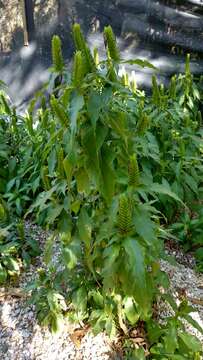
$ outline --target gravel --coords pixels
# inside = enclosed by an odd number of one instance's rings
[[[107,338],[104,334],[100,334],[94,337],[90,332],[86,333],[81,342],[80,347],[71,340],[71,334],[68,333],[68,328],[64,325],[63,331],[53,336],[48,329],[40,327],[36,321],[34,309],[31,305],[28,307],[25,301],[19,300],[12,298],[8,298],[0,303],[1,320],[0,343],[0,359],[5,360],[61,360],[98,359],[105,360],[109,359],[109,355],[107,353],[110,349]]]
[[[74,334],[78,332],[65,322],[62,331],[56,335],[52,335],[49,329],[40,327],[37,322],[34,306],[28,304],[23,297],[8,296],[0,297],[0,360],[7,360],[81,360],[105,360],[112,359],[112,349],[108,338],[104,333],[94,336],[89,329],[83,330],[81,335],[74,339]],[[185,256],[180,250],[176,249],[174,254],[174,248],[171,254],[175,256],[176,260],[183,264],[173,265],[166,261],[161,261],[161,268],[168,273],[171,281],[171,291],[178,302],[182,293],[192,300],[203,300],[203,275],[197,274],[192,268],[193,260],[190,255],[190,266],[185,266]],[[31,265],[30,269],[22,274],[19,280],[19,287],[23,286],[35,277],[36,269],[42,266],[42,256],[37,258],[35,265]],[[36,226],[27,221],[26,226],[26,231],[37,239],[43,247],[49,234]],[[194,309],[192,316],[203,328],[203,306],[198,304],[193,303]],[[171,315],[171,309],[164,304],[160,304],[159,312],[160,314],[160,319]],[[186,324],[189,331],[203,341],[202,335],[191,326]],[[167,250],[170,255],[170,249]]]
[[[161,260],[161,269],[166,272],[169,276],[170,280],[170,291],[173,295],[176,300],[176,303],[179,304],[182,297],[189,299],[189,304],[193,306],[194,311],[190,313],[193,319],[197,321],[199,325],[203,328],[203,275],[197,274],[194,270],[183,265],[177,263],[176,267],[165,261]],[[170,308],[164,304],[162,304],[159,309],[160,313],[160,318],[164,319],[165,317],[170,316],[172,312]],[[199,338],[199,340],[203,342],[203,335],[196,329],[187,323],[185,321],[185,325],[188,331]]]

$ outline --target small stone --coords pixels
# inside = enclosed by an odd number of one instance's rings
[[[2,353],[6,353],[7,352],[9,348],[9,344],[5,342],[6,343],[2,343],[1,346],[1,351]]]

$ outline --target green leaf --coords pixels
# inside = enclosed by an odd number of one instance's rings
[[[52,313],[51,324],[51,330],[54,334],[61,331],[63,327],[64,322],[63,317],[63,315],[59,313]]]
[[[138,59],[131,59],[127,60],[123,60],[120,62],[125,64],[126,63],[132,65],[137,65],[144,68],[145,67],[152,68],[150,69],[157,70],[157,68],[152,64],[146,60]]]
[[[89,99],[87,103],[87,109],[93,128],[96,129],[96,123],[99,117],[103,104],[102,99],[103,101],[101,94],[97,93],[96,91],[92,91],[89,96]]]
[[[135,207],[134,211],[133,224],[134,222],[136,232],[138,233],[149,246],[155,246],[156,239],[155,230],[155,226],[151,220],[149,212],[145,207],[143,204],[140,204]]]
[[[100,123],[97,123],[96,129],[95,133],[96,143],[97,152],[99,153],[99,151],[104,143],[104,142],[106,138],[108,133],[108,129],[107,126],[104,125]]]
[[[129,131],[127,124],[127,117],[126,113],[122,112],[120,112],[120,113],[113,116],[111,116],[107,117],[107,121],[113,129],[118,135],[120,137],[121,137],[127,147]]]
[[[116,244],[113,244],[105,249],[103,254],[105,262],[104,263],[103,272],[104,274],[106,270],[109,270],[118,257],[119,255],[120,250],[120,246]]]
[[[26,243],[29,245],[32,250],[32,252],[31,250],[33,256],[35,256],[40,255],[41,251],[40,249],[39,242],[36,240],[32,238],[28,238],[27,240],[26,238]]]
[[[17,165],[16,160],[15,158],[11,158],[8,163],[8,166],[10,175],[13,173],[16,167],[16,163]]]
[[[35,179],[32,183],[32,188],[33,194],[35,194],[37,189],[39,188],[40,184],[40,176],[39,176],[36,178]]]
[[[77,124],[77,120],[80,110],[83,108],[84,104],[84,100],[83,96],[78,93],[79,92],[74,91],[72,95],[72,96],[70,104],[70,124],[72,135],[74,136],[76,132]]]
[[[18,261],[12,257],[11,258],[10,256],[5,258],[4,257],[3,262],[5,266],[10,272],[19,273],[20,271],[20,267]]]
[[[146,276],[146,269],[143,250],[139,243],[138,243],[136,239],[128,238],[124,240],[123,244],[126,254],[126,263],[128,271],[129,280],[129,285],[137,303],[139,304],[143,312],[144,317],[148,319],[149,313],[151,310],[151,297],[149,294],[147,281]]]
[[[97,320],[94,324],[92,329],[94,334],[96,335],[102,331],[103,329],[104,331],[106,320],[107,320],[106,315],[103,310],[93,310],[91,314],[91,318],[93,319],[97,319]]]
[[[202,350],[202,346],[200,341],[194,336],[188,333],[184,332],[183,332],[179,334],[179,338],[182,340],[185,345],[190,351],[197,352],[201,352]]]
[[[117,279],[118,275],[118,265],[117,261],[119,257],[120,251],[120,246],[116,244],[113,244],[105,249],[103,253],[104,261],[103,267],[101,273],[103,280],[104,291],[108,291],[113,287],[115,286],[115,279]]]
[[[64,160],[63,161],[63,165],[65,172],[69,185],[70,185],[71,179],[72,181],[72,176],[74,167],[72,163],[72,161],[71,161],[69,156],[66,156]]]
[[[112,151],[110,147],[104,146],[101,152],[101,160],[100,165],[103,184],[101,188],[101,192],[102,192],[107,203],[111,203],[114,194],[115,182],[115,174],[112,163]]]
[[[101,110],[103,110],[106,108],[105,107],[110,99],[112,94],[112,89],[110,88],[105,88],[102,93],[100,93],[94,90],[91,92],[90,93],[89,98],[87,104],[87,109],[90,120],[94,129],[96,129],[96,125],[97,121],[99,118]]]
[[[187,323],[189,323],[195,328],[203,335],[203,329],[196,320],[193,319],[192,316],[191,316],[188,314],[182,314],[182,317],[185,317],[183,318],[189,322]]]
[[[99,157],[97,148],[97,144],[95,134],[92,127],[88,126],[87,126],[82,134],[82,144],[84,149],[85,155],[85,170],[86,170],[91,181],[96,185],[98,189],[100,189],[101,173],[100,168]]]
[[[180,355],[166,354],[165,357],[166,355],[167,357],[165,358],[161,357],[161,358],[159,357],[160,360],[163,360],[161,359],[165,360],[169,360],[167,359],[174,360],[186,360],[185,356]],[[160,355],[163,357],[164,355]],[[187,359],[189,360],[188,357]]]
[[[72,296],[72,301],[73,305],[79,316],[84,316],[86,314],[87,306],[87,292],[85,287],[83,286],[82,286],[74,292]]]
[[[81,241],[83,241],[84,242],[87,249],[90,249],[91,239],[92,226],[90,217],[89,217],[87,212],[85,208],[82,208],[79,215],[77,225],[79,234]]]
[[[60,215],[60,217],[58,221],[57,222],[57,228],[60,234],[61,233],[66,232],[70,232],[72,228],[73,224],[72,223],[72,217],[68,214],[67,213],[65,210],[63,210]]]
[[[63,128],[64,127],[68,127],[69,123],[69,119],[67,113],[64,109],[63,107],[56,98],[52,94],[51,102],[51,106],[54,113],[57,119]]]
[[[163,328],[155,321],[151,319],[147,322],[147,332],[150,344],[158,343],[158,342],[160,338],[165,332]]]
[[[176,324],[174,322],[170,322],[168,329],[167,327],[167,332],[165,338],[164,336],[165,349],[166,353],[169,353],[173,354],[178,347],[177,333]]]
[[[22,255],[24,266],[28,267],[30,265],[31,261],[31,257],[29,253],[27,251],[23,250],[22,253]]]
[[[200,248],[195,251],[195,253],[196,259],[201,262],[203,262],[203,247]]]
[[[90,191],[90,187],[88,174],[86,170],[84,168],[80,168],[76,173],[75,175],[77,186],[77,188],[78,192],[85,193],[87,195],[88,195]]]
[[[156,183],[152,183],[150,187],[149,192],[154,192],[160,194],[166,195],[181,203],[185,207],[185,205],[182,201],[175,193],[170,190],[170,187],[168,187],[165,185]]]
[[[107,318],[105,328],[106,332],[110,338],[110,339],[114,339],[116,335],[117,331],[116,327],[115,322],[112,317],[108,317],[110,318]]]
[[[138,348],[140,349],[133,350],[133,358],[130,359],[134,360],[146,360],[145,353],[143,348]]]
[[[1,265],[1,262],[0,264],[0,284],[5,282],[7,278],[7,272],[5,268]]]
[[[124,308],[124,312],[127,318],[131,325],[135,325],[136,323],[139,319],[140,315],[137,310],[136,307],[135,302],[133,298],[134,297],[125,297],[123,301]]]
[[[53,173],[56,165],[57,159],[56,155],[56,151],[57,150],[53,149],[50,154],[48,158],[48,167],[49,173],[52,177],[53,175]]]
[[[48,219],[48,224],[53,224],[56,219],[61,213],[63,209],[63,205],[57,205],[53,207],[51,207],[48,211],[47,217]]]
[[[74,201],[71,205],[71,211],[75,212],[73,213],[77,215],[80,209],[81,204],[81,200],[78,199]]]
[[[52,258],[53,254],[53,247],[55,238],[55,234],[50,235],[47,239],[45,244],[44,255],[44,260],[46,265],[48,265],[50,262]]]
[[[65,264],[68,269],[71,270],[77,265],[77,258],[72,249],[67,247],[65,247],[64,249],[63,247],[62,253],[64,261]]]
[[[40,213],[41,212],[48,207],[46,203],[52,196],[52,195],[56,190],[56,186],[53,186],[49,191],[43,192],[39,194],[36,200],[30,207],[27,212],[26,211],[25,217],[34,210],[34,209],[39,208]]]
[[[92,290],[88,293],[89,294],[87,295],[92,297],[95,304],[100,307],[103,308],[104,304],[104,299],[100,292],[97,290]]]
[[[196,194],[198,194],[198,188],[197,183],[193,177],[186,173],[184,173],[184,175],[185,183],[189,186],[190,190],[194,192]]]

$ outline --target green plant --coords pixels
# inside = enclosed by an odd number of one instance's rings
[[[130,92],[126,96],[126,88],[120,89],[120,80],[117,74],[113,86],[106,87],[112,75],[113,68],[111,63],[107,62],[111,70],[107,77],[103,77],[102,72],[93,65],[91,56],[77,25],[73,30],[78,52],[76,52],[70,84],[67,84],[65,90],[61,89],[61,96],[57,99],[52,97],[50,110],[60,125],[53,133],[53,138],[42,159],[48,160],[48,166],[44,165],[41,171],[41,176],[44,190],[29,210],[37,209],[40,217],[48,224],[57,227],[62,239],[69,239],[69,244],[63,245],[62,255],[65,263],[70,272],[69,281],[73,287],[73,299],[85,295],[93,298],[87,293],[92,292],[93,283],[108,283],[109,262],[112,256],[115,261],[115,275],[112,271],[112,276],[117,277],[116,272],[120,262],[129,256],[134,245],[135,249],[130,263],[137,262],[137,272],[141,274],[133,292],[128,292],[133,301],[134,292],[141,296],[137,300],[140,308],[137,317],[147,318],[151,311],[151,304],[154,294],[147,289],[153,279],[147,268],[156,257],[156,251],[159,247],[156,231],[157,225],[153,221],[153,216],[157,216],[154,208],[149,203],[143,204],[136,188],[142,185],[139,181],[139,166],[133,149],[134,139],[133,132],[130,140],[130,128],[133,124],[133,118],[128,118],[128,105],[124,105],[129,96],[129,101],[134,100]],[[112,302],[112,327],[115,322],[115,315],[121,306],[123,295],[127,290],[126,276],[130,277],[130,269],[126,268],[118,280],[118,284],[109,291],[107,302]],[[85,273],[90,272],[85,281],[86,285],[81,288],[81,282],[76,289],[77,279],[73,276],[76,263],[80,262]],[[153,249],[151,257],[146,256],[146,250],[149,246]],[[148,224],[148,233],[142,229],[142,220]],[[81,77],[87,70],[87,62],[91,67],[91,72],[87,73],[86,77]],[[124,179],[123,184],[119,183],[120,171],[123,172]],[[125,315],[120,312],[119,319],[121,325]],[[99,228],[107,229],[105,234],[100,233]],[[123,154],[129,159],[129,166],[124,159]],[[106,321],[110,327],[109,318],[106,312]],[[58,137],[60,146],[55,143]],[[110,215],[111,222],[106,221]],[[140,299],[146,297],[145,303]],[[33,136],[39,130],[35,129]],[[62,137],[61,126],[64,132]],[[86,71],[81,70],[85,66]],[[68,111],[64,112],[65,106]],[[84,251],[81,252],[81,245]]]
[[[203,249],[203,239],[202,235],[203,219],[203,214],[200,208],[198,213],[192,215],[192,213],[185,212],[179,217],[178,222],[172,224],[171,227],[172,232],[177,238],[185,250],[195,251],[196,258],[197,264],[197,269],[202,272]]]
[[[202,329],[193,319],[189,314],[193,311],[192,307],[188,305],[186,300],[183,300],[178,307],[174,301],[170,301],[175,315],[168,318],[165,325],[158,325],[152,321],[148,325],[148,334],[151,347],[150,348],[150,352],[153,359],[201,359],[202,351],[202,345],[200,341],[198,341],[196,337],[192,335],[187,333],[185,329],[184,319],[198,329],[202,333]]]
[[[41,322],[52,324],[55,331],[57,319],[61,320],[63,311],[57,299],[63,296],[69,308],[69,318],[80,323],[89,320],[95,333],[104,329],[113,338],[119,328],[127,335],[129,323],[133,326],[140,320],[149,325],[153,314],[153,304],[159,295],[158,287],[165,284],[165,275],[160,271],[158,262],[164,242],[160,239],[166,235],[160,223],[165,221],[160,210],[167,216],[167,208],[168,204],[177,209],[184,205],[182,200],[186,200],[187,187],[183,194],[174,186],[174,170],[172,160],[179,145],[174,142],[165,144],[166,137],[171,134],[172,126],[179,130],[179,122],[185,119],[179,101],[172,103],[176,93],[176,79],[174,79],[168,92],[158,86],[154,77],[154,95],[149,101],[141,91],[123,85],[123,79],[118,76],[119,62],[153,67],[140,59],[123,61],[120,57],[115,38],[110,27],[105,29],[104,34],[107,51],[107,60],[95,63],[78,25],[73,26],[73,35],[76,47],[72,73],[65,84],[60,85],[58,97],[51,95],[50,104],[45,111],[48,119],[45,126],[42,121],[33,132],[33,139],[37,139],[39,131],[46,135],[42,138],[46,143],[40,165],[40,179],[42,190],[26,214],[35,212],[41,223],[53,228],[60,238],[61,256],[65,269],[40,276],[33,294]],[[193,159],[199,151],[200,139],[199,134],[190,146],[192,155],[178,154],[178,162],[183,164],[183,174],[186,179],[186,169],[190,170]],[[49,239],[46,246],[46,253],[50,261],[54,241]],[[187,140],[193,138],[193,121],[190,128],[185,130]],[[197,180],[196,192],[201,181],[199,172],[200,162],[198,157],[198,175],[191,174]],[[161,332],[157,340],[164,344],[164,337]],[[166,123],[160,121],[166,114],[170,115]],[[168,328],[163,330],[163,334],[170,329],[172,320],[168,320]],[[184,84],[184,77],[180,77],[180,92]],[[187,358],[194,353],[193,349],[188,349]],[[40,109],[37,116],[44,116],[44,110]],[[156,112],[160,111],[159,118],[155,121]],[[173,356],[182,348],[178,345]],[[177,319],[176,328],[181,327]],[[182,186],[182,178],[178,184]],[[184,106],[188,106],[185,99]],[[184,126],[180,125],[182,132]]]
[[[197,216],[192,217],[187,211],[180,216],[179,221],[180,222],[174,223],[172,224],[171,228],[174,233],[178,238],[185,249],[186,251],[200,246],[203,245],[202,232],[203,220],[203,216],[200,214]]]
[[[202,353],[202,344],[196,337],[188,333],[185,328],[186,322],[191,324],[201,332],[199,333],[203,333],[202,329],[189,314],[194,310],[191,306],[190,307],[185,299],[178,305],[173,300],[173,298],[168,298],[174,314],[164,319],[164,323],[160,321],[158,322],[152,319],[147,323],[145,331],[146,333],[145,338],[147,346],[147,351],[142,347],[136,350],[132,344],[132,340],[128,339],[124,342],[125,357],[126,359],[141,360],[149,359],[153,360],[158,359],[163,360],[175,359],[179,360],[188,359],[192,360],[201,359]],[[168,296],[167,294],[165,300]]]
[[[23,264],[28,265],[33,257],[39,254],[39,248],[37,243],[33,240],[27,237],[24,232],[24,225],[19,219],[15,219],[14,214],[17,213],[21,214],[22,203],[27,197],[23,188],[21,188],[21,181],[17,174],[20,166],[21,149],[21,140],[24,135],[24,132],[18,122],[19,119],[14,108],[11,104],[9,99],[3,91],[0,95],[0,179],[0,283],[4,283],[10,278],[15,277],[19,274]],[[13,190],[15,184],[15,190],[11,193],[11,189]]]
[[[177,175],[181,176],[181,170],[190,173],[192,169],[188,167],[191,164],[195,165],[195,171],[202,171],[202,166],[200,149],[202,142],[201,115],[199,111],[200,97],[200,93],[190,71],[189,64],[189,57],[187,57],[185,74],[179,75],[179,77],[174,76],[171,80],[169,91],[165,90],[160,91],[159,92],[157,82],[155,86],[155,79],[153,82],[153,90],[152,103],[147,109],[150,113],[151,123],[154,128],[158,143],[162,153],[163,160],[161,160],[167,164],[162,164],[163,170],[167,171],[167,169],[174,161],[174,169],[179,164],[179,174],[176,169],[176,177]],[[189,181],[185,175],[182,179],[184,185],[185,182],[189,187]],[[172,173],[168,171],[170,177],[174,176],[174,170],[172,166],[170,168]],[[159,99],[162,107],[157,106],[157,99]],[[192,178],[198,179],[197,175],[192,174]],[[197,186],[193,190],[190,185],[190,190],[194,191]]]
[[[17,118],[16,114],[15,109],[10,106],[10,99],[6,95],[4,91],[0,91],[0,194],[4,194],[6,190],[6,187],[9,180],[15,175],[17,163],[19,145],[18,147],[18,132],[16,122],[17,122]]]
[[[8,135],[2,149],[7,154],[2,161],[6,169],[0,213],[4,220],[14,214],[36,217],[38,223],[53,230],[53,235],[47,240],[44,257],[47,270],[40,270],[38,277],[32,287],[32,297],[40,322],[46,325],[50,324],[53,331],[57,331],[68,306],[69,318],[82,324],[86,321],[91,322],[94,333],[104,330],[113,338],[119,329],[127,336],[129,326],[136,326],[140,321],[144,324],[151,348],[150,359],[181,359],[181,351],[186,359],[197,359],[201,351],[198,342],[187,334],[178,318],[183,315],[183,309],[173,304],[175,315],[162,326],[154,321],[153,306],[161,296],[159,287],[168,288],[167,276],[160,270],[159,260],[163,252],[164,238],[168,236],[166,225],[170,227],[180,211],[191,212],[197,202],[201,201],[202,191],[202,122],[199,110],[201,95],[190,71],[188,56],[184,74],[172,78],[169,88],[159,85],[155,75],[152,80],[152,97],[147,97],[143,91],[137,89],[134,81],[130,81],[128,75],[119,76],[119,64],[146,66],[155,70],[149,62],[138,59],[123,60],[117,47],[116,40],[110,25],[103,30],[107,59],[100,62],[97,50],[92,54],[77,23],[73,27],[73,35],[76,51],[74,55],[72,71],[68,74],[63,61],[60,39],[55,35],[52,42],[53,66],[50,80],[31,102],[24,117],[15,116],[15,110],[2,99],[2,109],[8,116],[8,121],[3,122],[2,138],[6,129]],[[5,229],[14,231],[13,239],[18,238],[15,247],[15,257],[31,261],[34,247],[28,242],[21,223],[17,227]],[[187,233],[199,234],[201,222],[195,223],[184,214]],[[52,258],[55,247],[59,248],[59,263],[52,265]],[[146,358],[141,348],[131,354],[136,358]],[[10,247],[9,233],[4,230],[2,241]],[[16,161],[10,173],[8,162],[9,156]],[[45,100],[44,91],[49,88],[50,98]],[[2,259],[4,273],[9,273]],[[171,298],[165,294],[165,298],[171,303]],[[175,340],[169,344],[172,333]],[[5,256],[13,257],[12,252]],[[182,240],[190,242],[191,238]],[[198,248],[200,260],[202,255]],[[185,306],[184,315],[188,311]]]
[[[27,286],[27,290],[34,289],[33,294],[32,292],[32,297],[29,301],[30,303],[35,304],[36,308],[37,315],[40,323],[45,326],[50,325],[53,332],[57,332],[60,328],[63,321],[63,317],[64,313],[67,309],[67,307],[63,296],[56,290],[57,286],[56,275],[56,268],[50,267],[47,272],[43,269],[38,269],[38,277],[32,285]]]
[[[3,200],[1,200],[0,207],[1,211],[0,218],[0,283],[4,283],[10,278],[14,278],[19,275],[21,270],[23,266],[27,266],[31,264],[32,259],[41,253],[39,246],[36,240],[33,239],[25,234],[24,225],[21,221],[16,223],[14,219],[11,220],[10,215]]]

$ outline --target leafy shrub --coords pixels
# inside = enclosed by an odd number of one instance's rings
[[[119,63],[154,68],[149,62],[138,59],[122,61],[111,26],[105,27],[104,32],[107,59],[100,62],[96,49],[93,56],[80,30],[79,24],[73,26],[73,36],[76,50],[71,74],[67,74],[62,57],[60,40],[56,35],[52,42],[53,66],[50,82],[44,87],[50,91],[50,98],[46,100],[42,89],[33,99],[26,114],[17,125],[15,136],[20,136],[20,150],[18,148],[15,174],[4,188],[4,197],[13,211],[21,216],[35,215],[39,224],[52,228],[54,235],[46,241],[45,260],[48,270],[41,270],[33,286],[33,299],[41,323],[51,325],[53,331],[58,330],[68,303],[70,319],[79,322],[89,321],[96,333],[104,329],[113,339],[119,328],[127,335],[128,327],[144,322],[151,348],[150,359],[200,359],[201,348],[197,340],[186,333],[178,317],[183,317],[199,329],[198,325],[187,314],[192,310],[183,303],[179,308],[169,296],[160,292],[160,288],[168,289],[167,276],[160,269],[159,260],[163,253],[163,239],[168,235],[165,225],[170,225],[181,211],[187,211],[200,201],[202,190],[202,122],[199,110],[200,93],[190,71],[188,57],[184,76],[173,77],[168,90],[157,83],[156,76],[152,77],[152,97],[147,97],[126,74],[119,76]],[[160,297],[173,305],[174,317],[167,319],[164,327],[154,322],[153,305]],[[55,267],[51,262],[56,234],[60,242],[59,260],[63,267]],[[145,358],[144,352],[140,350],[132,356]],[[14,113],[7,109],[10,117],[9,126]]]
[[[9,102],[9,98],[6,98],[5,92],[1,91],[0,94],[0,194],[4,194],[6,190],[7,182],[14,176],[16,168],[17,156],[19,148],[17,142],[17,130],[16,121],[17,115],[16,117],[15,109],[11,109]]]
[[[11,222],[11,219],[8,219],[8,213],[5,205],[1,199],[0,208],[1,213],[0,216],[0,284],[6,282],[10,278],[16,278],[20,273],[22,267],[30,265],[32,258],[36,257],[41,252],[37,241],[25,235],[24,224],[21,222]],[[6,222],[8,224],[6,227]]]
[[[32,135],[35,140],[41,133],[43,152],[40,161],[40,183],[43,189],[26,214],[35,212],[41,224],[45,224],[54,228],[60,239],[61,257],[65,268],[41,274],[35,285],[33,296],[41,322],[45,323],[50,322],[56,331],[64,310],[60,303],[64,298],[69,305],[69,317],[75,321],[90,321],[95,332],[105,329],[112,338],[119,327],[127,334],[127,326],[143,321],[149,329],[152,322],[153,304],[160,295],[159,286],[168,287],[166,275],[158,268],[163,245],[162,237],[166,237],[166,232],[160,224],[165,222],[166,216],[170,219],[188,203],[198,198],[202,171],[200,155],[201,135],[200,122],[195,123],[198,112],[198,91],[194,84],[194,97],[190,99],[188,87],[193,85],[187,62],[186,74],[172,80],[169,90],[165,91],[153,77],[153,94],[150,100],[126,78],[121,78],[118,73],[120,63],[124,63],[117,48],[114,36],[110,27],[105,28],[104,33],[107,51],[107,60],[100,63],[95,61],[80,31],[80,27],[76,24],[72,29],[76,48],[72,73],[57,87],[57,96],[51,95],[49,104],[38,111],[39,121]],[[166,327],[160,328],[151,352],[151,358],[181,358],[181,351],[188,359],[197,356],[201,352],[200,345],[190,336],[191,346],[186,349],[184,330],[178,319],[180,313],[177,307],[175,318],[168,320]],[[60,42],[55,36],[52,42],[55,74],[63,78],[66,71],[62,59],[57,59]],[[54,239],[48,240],[46,247],[46,256],[50,261]],[[130,64],[153,67],[147,62],[138,59],[126,61]],[[171,346],[167,344],[166,336],[171,330],[177,338]],[[174,139],[174,131],[181,132],[181,140]],[[187,115],[191,117],[188,123],[188,128],[184,129]],[[193,197],[188,199],[188,188]],[[191,181],[195,182],[195,188],[192,187]],[[185,99],[180,101],[180,93]],[[190,105],[194,99],[194,108]],[[196,166],[192,166],[195,158]]]
[[[33,257],[39,255],[40,251],[38,243],[25,234],[23,222],[18,218],[16,218],[16,214],[21,215],[23,207],[27,198],[25,191],[25,187],[22,186],[22,181],[20,177],[21,161],[21,151],[22,143],[25,132],[22,126],[18,124],[20,119],[16,114],[15,108],[11,104],[9,99],[3,91],[0,95],[0,283],[4,283],[9,278],[17,277],[23,265],[29,265]]]
[[[58,290],[57,292],[57,279],[55,275],[57,270],[52,267],[46,272],[45,270],[41,269],[38,270],[38,277],[32,285],[26,289],[34,289],[32,293],[32,298],[30,299],[30,303],[35,304],[38,319],[41,324],[45,326],[50,325],[53,332],[57,332],[63,322],[63,317],[64,313],[67,309],[66,303],[64,298]]]
[[[150,352],[147,357],[153,360],[158,359],[162,360],[165,359],[171,359],[184,360],[188,359],[194,360],[201,359],[202,346],[200,341],[196,337],[191,335],[186,332],[183,323],[183,319],[188,319],[186,320],[193,324],[194,320],[190,316],[189,314],[193,309],[188,305],[186,301],[182,301],[178,307],[173,301],[172,304],[175,315],[168,318],[166,324],[161,325],[156,322],[152,320],[147,324],[147,331],[148,339],[150,346]],[[127,359],[144,360],[146,359],[144,350],[140,347],[139,349],[127,351],[126,356]],[[127,348],[129,348],[131,344],[127,344]],[[203,329],[199,328],[200,332]]]
[[[203,239],[202,235],[203,219],[203,213],[201,208],[198,213],[194,214],[185,212],[179,217],[178,222],[173,223],[171,226],[172,233],[176,236],[178,240],[181,244],[185,251],[191,250],[195,251],[197,265],[197,269],[202,272],[203,268]]]

